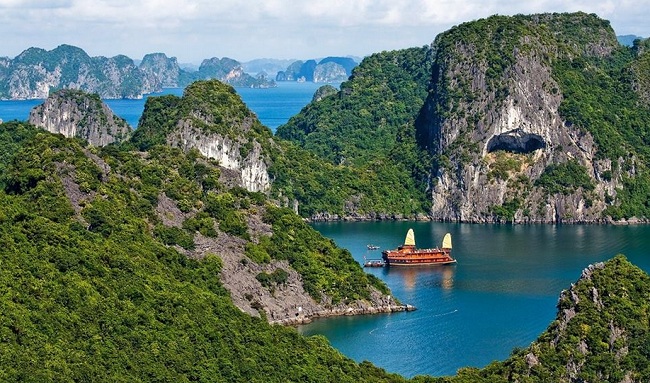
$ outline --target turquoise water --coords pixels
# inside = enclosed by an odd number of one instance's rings
[[[274,88],[261,89],[245,88],[236,88],[237,92],[249,108],[256,113],[261,122],[275,132],[277,127],[287,122],[289,118],[299,113],[303,107],[311,101],[314,94],[319,87],[324,85],[307,82],[303,83],[293,82],[277,82],[278,86]],[[338,88],[340,84],[330,84]]]
[[[144,105],[148,97],[170,94],[182,95],[182,89],[178,88],[166,89],[162,92],[148,95],[142,99],[136,100],[119,99],[117,100],[103,100],[111,109],[115,114],[123,118],[133,127],[137,127],[139,119],[144,109]],[[32,108],[43,103],[42,99],[38,100],[4,100],[0,101],[0,119],[6,122],[13,120],[25,121],[29,118],[29,114]]]
[[[386,282],[396,297],[404,303],[415,305],[418,311],[380,315],[324,319],[298,328],[305,335],[323,334],[341,352],[358,361],[368,360],[389,371],[410,377],[421,374],[438,376],[455,374],[458,368],[467,366],[482,367],[492,361],[506,359],[514,347],[526,347],[555,319],[556,305],[560,292],[578,279],[583,269],[592,263],[606,260],[619,253],[624,253],[629,260],[646,271],[650,271],[650,226],[620,226],[482,225],[412,222],[374,222],[370,223],[320,223],[312,226],[350,252],[360,264],[364,257],[379,258],[381,250],[402,244],[408,227],[414,227],[418,247],[435,247],[446,232],[452,233],[454,255],[459,264],[452,266],[405,268],[365,268],[366,272],[371,273]],[[366,244],[380,245],[380,251],[367,251]]]
[[[277,87],[265,89],[241,88],[235,88],[242,99],[251,110],[256,113],[261,122],[275,132],[276,128],[285,123],[292,116],[298,113],[304,106],[310,102],[315,91],[324,84],[288,82],[279,82]],[[137,127],[139,119],[144,109],[144,105],[147,97],[169,94],[182,95],[182,88],[169,88],[160,93],[151,94],[139,100],[104,100],[114,113],[123,118],[133,127]],[[0,101],[0,119],[5,121],[18,120],[27,120],[31,109],[44,101],[42,100],[22,100],[16,101],[10,100],[8,101]],[[337,86],[341,84],[331,84]]]

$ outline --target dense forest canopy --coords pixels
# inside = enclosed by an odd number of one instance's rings
[[[227,239],[228,235],[249,237],[246,216],[266,207],[266,199],[259,194],[221,189],[213,168],[195,153],[187,155],[165,146],[153,146],[145,156],[114,145],[100,150],[84,146],[83,142],[44,132],[23,123],[1,123],[0,236],[3,244],[0,254],[1,313],[0,318],[0,379],[8,381],[279,381],[403,381],[367,363],[359,365],[332,349],[322,337],[302,338],[294,329],[268,325],[264,317],[254,318],[235,307],[219,279],[221,264],[219,254],[207,254],[201,259],[190,259],[178,249],[193,248],[195,231]],[[289,212],[268,206],[267,219],[278,230],[270,240],[259,240],[258,251],[273,257],[301,257],[290,261],[304,274],[307,289],[316,296],[327,292],[334,299],[352,299],[370,283],[387,292],[383,284],[368,277],[346,252],[336,247]],[[161,192],[173,197],[181,207],[185,203],[189,212],[203,202],[207,213],[188,218],[181,229],[163,225],[154,209]],[[228,195],[231,204],[220,205],[210,202],[216,197]],[[295,242],[290,233],[302,236],[303,242]],[[327,255],[327,265],[315,258]],[[327,286],[340,281],[334,290]]]

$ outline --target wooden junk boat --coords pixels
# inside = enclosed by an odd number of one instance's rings
[[[413,229],[409,229],[406,236],[404,244],[393,250],[384,250],[381,257],[387,266],[407,266],[430,265],[438,265],[453,264],[457,262],[451,255],[452,246],[450,233],[445,234],[443,239],[441,248],[425,249],[416,249]]]

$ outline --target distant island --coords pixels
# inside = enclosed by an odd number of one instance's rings
[[[345,57],[329,57],[316,61],[258,59],[244,64],[228,57],[204,59],[198,67],[186,64],[180,65],[176,57],[169,57],[164,53],[151,53],[136,61],[124,55],[109,58],[101,56],[91,57],[81,48],[64,44],[50,50],[32,47],[27,49],[14,58],[0,57],[0,100],[44,99],[58,89],[74,89],[97,94],[104,99],[139,99],[145,94],[158,92],[167,87],[184,87],[198,80],[217,79],[234,87],[263,88],[276,87],[276,81],[303,81],[327,83],[345,81],[358,64],[354,59]]]
[[[180,67],[176,57],[169,57],[163,53],[146,54],[137,66],[132,58],[122,55],[109,58],[101,56],[92,58],[81,48],[65,44],[49,51],[39,48],[29,48],[13,59],[6,57],[0,57],[0,99],[44,99],[54,91],[61,89],[75,89],[97,94],[103,99],[137,99],[148,93],[159,92],[165,87],[184,87],[197,80],[217,79],[223,82],[236,87],[266,88],[276,86],[275,82],[262,74],[255,76],[245,73],[240,62],[229,58],[212,58],[204,60],[196,71]]]
[[[617,39],[620,44],[622,45],[629,46],[629,47],[633,46],[635,40],[641,40],[644,38],[643,37],[635,35],[617,35]]]
[[[298,60],[292,63],[283,71],[279,71],[276,76],[276,81],[294,81],[303,82],[305,81],[318,83],[337,82],[343,82],[351,76],[353,70],[358,64],[354,59],[346,57],[327,57],[319,61],[313,60],[302,61]]]

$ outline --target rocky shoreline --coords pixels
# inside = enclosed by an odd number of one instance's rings
[[[315,312],[309,315],[304,314],[301,310],[294,318],[286,318],[278,320],[273,320],[268,323],[272,324],[276,324],[288,326],[293,326],[311,323],[314,319],[341,316],[370,315],[375,314],[401,312],[408,312],[417,310],[418,309],[414,306],[408,304],[404,305],[385,305],[381,306],[361,305],[358,307],[341,307]]]
[[[385,221],[449,222],[477,224],[515,224],[519,225],[554,224],[574,224],[597,225],[639,225],[650,224],[650,219],[631,217],[627,219],[623,218],[619,220],[615,220],[610,217],[603,218],[595,220],[582,220],[564,219],[557,221],[545,221],[526,219],[516,219],[512,221],[506,221],[495,219],[491,220],[487,219],[473,219],[469,220],[463,219],[437,219],[431,216],[420,213],[414,216],[407,217],[400,214],[374,213],[363,215],[359,214],[349,215],[342,215],[326,213],[319,213],[304,219],[307,222],[362,222]]]

